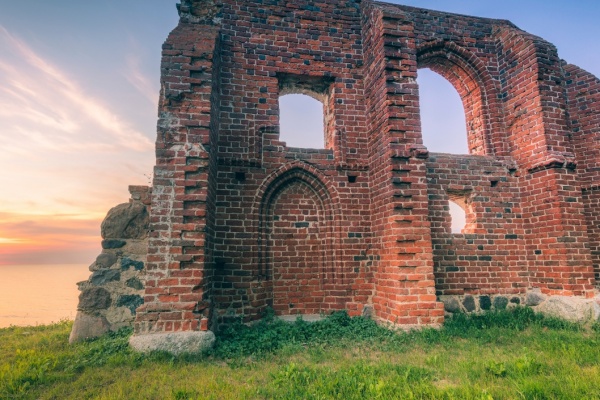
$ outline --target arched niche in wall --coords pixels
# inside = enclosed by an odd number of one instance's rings
[[[325,185],[314,175],[305,169],[294,167],[273,179],[264,192],[259,211],[259,274],[269,280],[270,296],[269,302],[277,315],[318,314],[324,311],[325,291],[325,284],[333,281],[334,269],[334,214],[330,195]]]

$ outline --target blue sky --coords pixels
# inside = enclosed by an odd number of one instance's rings
[[[127,184],[148,184],[154,161],[153,151],[159,86],[161,45],[178,20],[174,0],[105,0],[99,1],[51,0],[0,0],[0,177],[0,264],[90,263],[99,251],[99,223],[110,207],[128,200]],[[518,26],[555,44],[561,57],[600,76],[600,2],[589,0],[566,1],[512,0],[495,1],[437,0],[405,0],[401,4],[492,18],[509,19]],[[446,82],[423,71],[420,81],[423,101],[424,130],[437,134],[438,140],[426,142],[432,150],[446,138],[452,143],[463,144],[452,135],[460,135],[464,122],[458,96]],[[304,114],[300,114],[302,120],[310,119]]]

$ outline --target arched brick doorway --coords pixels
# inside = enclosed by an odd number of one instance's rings
[[[324,311],[328,286],[333,280],[333,216],[329,194],[322,183],[308,172],[300,168],[296,168],[285,173],[272,182],[263,199],[260,216],[260,240],[261,266],[264,274],[270,282],[271,294],[270,302],[277,315],[318,314]]]
[[[326,230],[325,211],[321,200],[313,190],[302,180],[292,180],[282,187],[273,200],[267,216],[269,227],[267,244],[273,282],[273,308],[277,314],[313,314],[320,313],[324,297],[323,284],[325,262]]]

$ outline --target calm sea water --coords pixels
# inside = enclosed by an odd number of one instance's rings
[[[66,319],[74,319],[79,295],[76,283],[87,279],[90,275],[87,265],[78,264],[74,265],[34,265],[0,266],[0,328],[12,325],[24,326],[46,324]]]

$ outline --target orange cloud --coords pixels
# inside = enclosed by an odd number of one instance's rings
[[[100,251],[100,228],[101,220],[95,219],[83,219],[70,215],[32,215],[5,213],[0,213],[0,265],[33,264],[58,264],[91,263]]]

